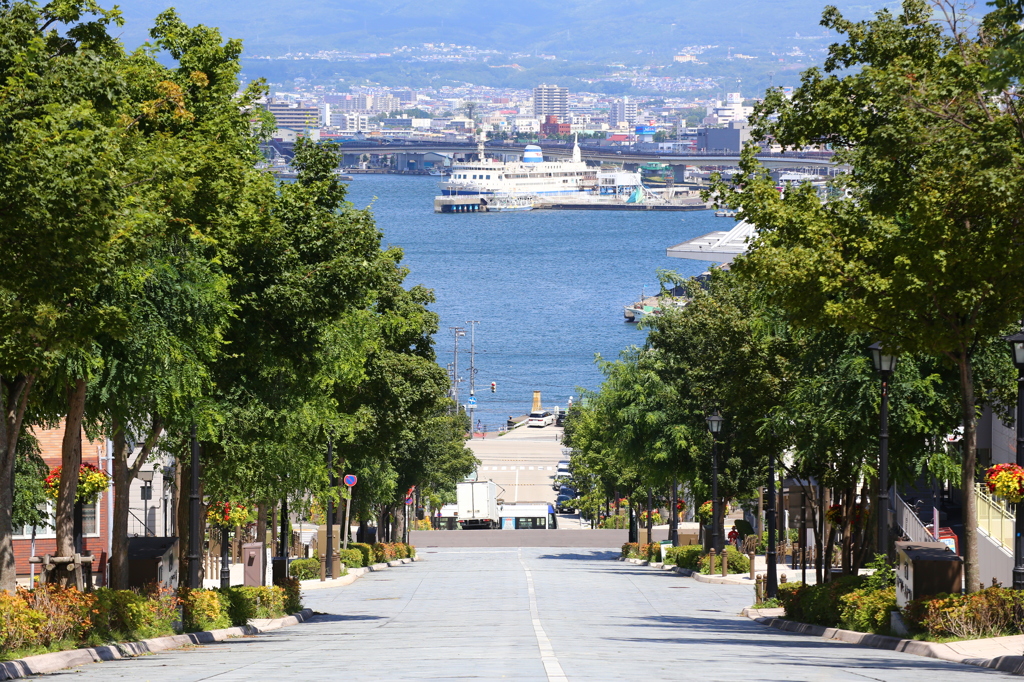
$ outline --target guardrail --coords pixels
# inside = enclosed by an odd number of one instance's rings
[[[895,492],[895,488],[891,488],[889,498],[890,510],[893,514],[895,523],[909,540],[913,542],[935,542],[935,538],[911,507]]]
[[[976,494],[976,504],[978,528],[984,531],[991,539],[1012,552],[1015,532],[1015,514],[1009,507],[1007,503],[992,496],[984,484],[975,484]]]

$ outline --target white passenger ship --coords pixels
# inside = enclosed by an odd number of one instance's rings
[[[485,158],[483,146],[479,147],[479,161],[452,164],[448,180],[438,183],[443,196],[476,195],[514,195],[551,196],[598,192],[598,170],[583,162],[578,144],[574,143],[572,158],[568,161],[544,161],[541,147],[532,144],[525,148],[521,161],[506,162]]]

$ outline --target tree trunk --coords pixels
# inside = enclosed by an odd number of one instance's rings
[[[975,491],[976,459],[976,411],[972,361],[970,353],[965,351],[962,355],[959,363],[964,433],[963,438],[962,467],[963,515],[964,537],[964,564],[965,588],[967,592],[973,592],[984,586],[980,585],[980,570],[978,556],[977,531],[977,515]]]
[[[163,429],[162,420],[154,416],[150,431],[147,435],[140,453],[133,464],[129,465],[130,452],[127,447],[126,439],[122,424],[116,418],[112,421],[114,507],[110,566],[111,588],[121,590],[128,589],[128,520],[130,512],[130,486],[149,457]]]
[[[17,447],[28,397],[35,379],[34,375],[21,375],[14,377],[0,375],[0,397],[4,412],[3,417],[0,421],[0,590],[13,594],[16,589],[16,569],[13,545],[14,470]]]
[[[56,507],[55,529],[56,533],[56,555],[61,556],[70,556],[74,554],[74,510],[78,487],[78,477],[82,459],[82,426],[84,414],[87,383],[84,378],[80,378],[67,388],[67,412],[65,420],[65,430],[62,443],[62,469]],[[61,584],[73,585],[73,576],[68,572],[59,572]]]

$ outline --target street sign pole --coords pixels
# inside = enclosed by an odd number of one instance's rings
[[[357,482],[357,476],[349,474],[344,477],[344,483],[349,489],[349,494],[346,499],[345,520],[344,526],[342,530],[343,536],[343,549],[347,551],[348,545],[348,540],[350,525],[350,511],[352,492],[352,488]]]

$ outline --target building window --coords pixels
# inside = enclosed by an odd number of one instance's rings
[[[99,535],[99,527],[98,502],[89,504],[83,506],[83,533],[85,537],[95,537]],[[44,525],[36,527],[36,539],[51,539],[56,537],[55,530],[55,510],[54,503],[47,501],[44,511],[46,520]],[[13,529],[13,539],[32,539],[32,526],[20,526]]]

